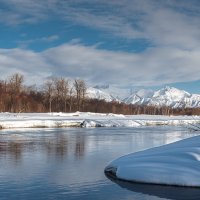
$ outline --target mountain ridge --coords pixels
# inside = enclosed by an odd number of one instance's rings
[[[88,96],[89,98],[98,99],[104,100],[108,102],[115,101],[119,102],[123,102],[127,104],[138,105],[154,106],[161,107],[165,106],[173,108],[195,108],[200,107],[200,95],[198,94],[192,94],[184,90],[178,89],[174,87],[171,87],[167,86],[165,87],[155,91],[151,90],[142,89],[135,92],[122,100],[118,98],[118,96],[115,97],[108,92],[95,88],[90,88],[87,90]]]

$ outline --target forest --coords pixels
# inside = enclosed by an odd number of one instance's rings
[[[26,112],[72,112],[79,111],[86,112],[107,113],[111,113],[131,115],[143,114],[156,115],[200,115],[200,108],[185,108],[173,109],[169,107],[144,106],[134,105],[130,105],[114,101],[112,102],[107,102],[103,100],[93,99],[87,98],[87,86],[85,81],[81,79],[68,80],[68,79],[61,77],[53,77],[45,81],[39,89],[35,86],[26,86],[24,83],[24,76],[18,73],[15,73],[8,77],[4,80],[0,80],[0,112],[11,112],[15,113]]]

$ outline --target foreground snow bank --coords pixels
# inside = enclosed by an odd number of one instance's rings
[[[154,148],[143,151],[130,154],[117,159],[111,162],[105,169],[106,174],[110,175],[118,179],[135,182],[155,184],[172,185],[181,186],[200,187],[200,136],[196,136],[191,138],[180,141],[159,147]]]
[[[191,124],[200,123],[200,117],[196,116],[163,116],[155,115],[157,116],[147,115],[124,115],[118,114],[120,115],[109,113],[101,113],[79,112],[72,113],[20,113],[16,114],[12,113],[0,113],[0,128],[4,129],[7,128],[22,128],[45,127],[102,127],[133,127],[153,125],[187,125]]]

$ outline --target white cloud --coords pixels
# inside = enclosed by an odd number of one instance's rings
[[[174,48],[152,48],[140,54],[119,52],[109,51],[97,49],[96,47],[86,46],[79,44],[69,44],[71,43],[44,51],[40,53],[36,53],[31,51],[17,49],[5,50],[0,50],[0,62],[1,78],[7,76],[11,73],[20,72],[27,76],[27,82],[32,83],[38,83],[44,80],[44,78],[51,76],[64,76],[70,78],[84,78],[88,83],[93,85],[98,84],[109,83],[118,86],[124,86],[128,87],[133,86],[149,86],[165,84],[176,82],[199,80],[200,70],[199,66],[200,60],[200,49],[196,49],[195,51],[182,50]]]
[[[47,63],[45,61],[43,57],[38,54],[31,51],[18,49],[10,49],[4,50],[6,49],[0,49],[0,63],[1,79],[4,79],[10,75],[14,73],[21,73],[27,77],[27,83],[33,84],[34,83],[38,84],[37,83],[42,81],[44,77],[45,77],[52,73],[49,71],[49,67]]]
[[[109,33],[113,36],[128,39],[134,39],[143,38],[151,41],[153,45],[160,46],[172,46],[177,48],[188,49],[196,48],[200,42],[199,36],[200,28],[199,19],[200,21],[200,5],[199,1],[195,0],[188,1],[186,0],[179,1],[175,0],[139,0],[141,1],[135,0],[115,0],[111,1],[103,0],[100,1],[96,0],[78,0],[74,1],[56,0],[40,1],[42,0],[0,0],[0,2],[7,6],[7,10],[1,10],[0,19],[1,23],[12,24],[34,23],[47,20],[51,20],[52,17],[59,19],[63,22],[65,20]]]
[[[184,0],[180,1],[172,0],[165,1],[161,0],[136,0],[128,1],[130,0],[118,1],[120,0],[108,1],[104,0],[100,1],[93,1],[89,0],[81,1],[77,0],[77,1],[62,4],[62,9],[55,8],[55,13],[57,13],[65,19],[70,21],[106,32],[113,36],[116,36],[127,39],[134,39],[143,38],[151,41],[153,45],[160,46],[171,46],[186,49],[191,49],[199,46],[200,41],[199,36],[200,30],[200,26],[199,22],[200,18],[200,2],[193,0],[189,2]]]
[[[22,40],[17,42],[17,43],[21,48],[25,48],[29,45],[33,43],[38,43],[39,41],[39,43],[43,42],[44,43],[48,43],[53,42],[59,39],[59,36],[57,35],[52,35],[50,36],[49,36],[38,38],[26,40]]]
[[[33,81],[40,80],[51,75],[60,76],[65,76],[74,78],[78,77],[86,79],[90,84],[96,84],[105,82],[122,86],[145,86],[166,84],[170,83],[191,81],[199,79],[200,75],[200,40],[199,36],[200,30],[200,3],[196,0],[188,1],[184,0],[180,1],[174,0],[131,0],[115,0],[111,1],[103,0],[78,0],[74,1],[56,0],[51,0],[45,1],[37,0],[33,1],[29,0],[0,0],[0,3],[7,5],[9,9],[0,13],[0,23],[4,22],[10,24],[36,23],[40,21],[50,20],[51,16],[59,18],[60,20],[82,25],[108,33],[117,40],[120,37],[128,40],[142,38],[151,41],[153,47],[149,48],[141,53],[131,53],[102,50],[98,49],[98,46],[85,46],[79,43],[79,39],[67,44],[38,53],[30,51],[17,49],[5,50],[0,50],[0,68],[3,76],[15,71],[25,72],[30,78],[34,73]],[[58,39],[56,35],[48,38],[40,38],[41,41],[45,42]]]
[[[47,8],[48,8],[45,2],[46,1],[33,0],[35,1],[27,0],[8,0],[10,1],[4,0],[0,0],[0,4],[4,6],[1,6],[7,9],[1,9],[1,12],[0,17],[1,15],[0,21],[1,23],[5,23],[7,25],[15,26],[21,24],[28,23],[35,23],[39,21],[48,19],[48,12],[49,12]]]

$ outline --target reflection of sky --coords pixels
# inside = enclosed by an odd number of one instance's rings
[[[172,127],[158,126],[156,127],[122,128],[95,128],[87,129],[73,128],[63,129],[37,129],[11,130],[5,131],[0,136],[0,160],[1,164],[0,173],[0,194],[6,186],[8,192],[12,188],[18,192],[23,188],[27,195],[33,193],[42,188],[46,191],[52,189],[51,195],[58,195],[65,194],[70,197],[75,196],[86,196],[92,199],[91,194],[95,194],[110,195],[111,200],[113,196],[125,194],[131,198],[133,194],[120,188],[116,185],[105,178],[103,171],[105,166],[112,160],[125,154],[161,145],[198,134],[189,132],[178,127]],[[144,195],[136,193],[141,199],[145,199]],[[119,191],[111,194],[106,194],[114,190]]]

